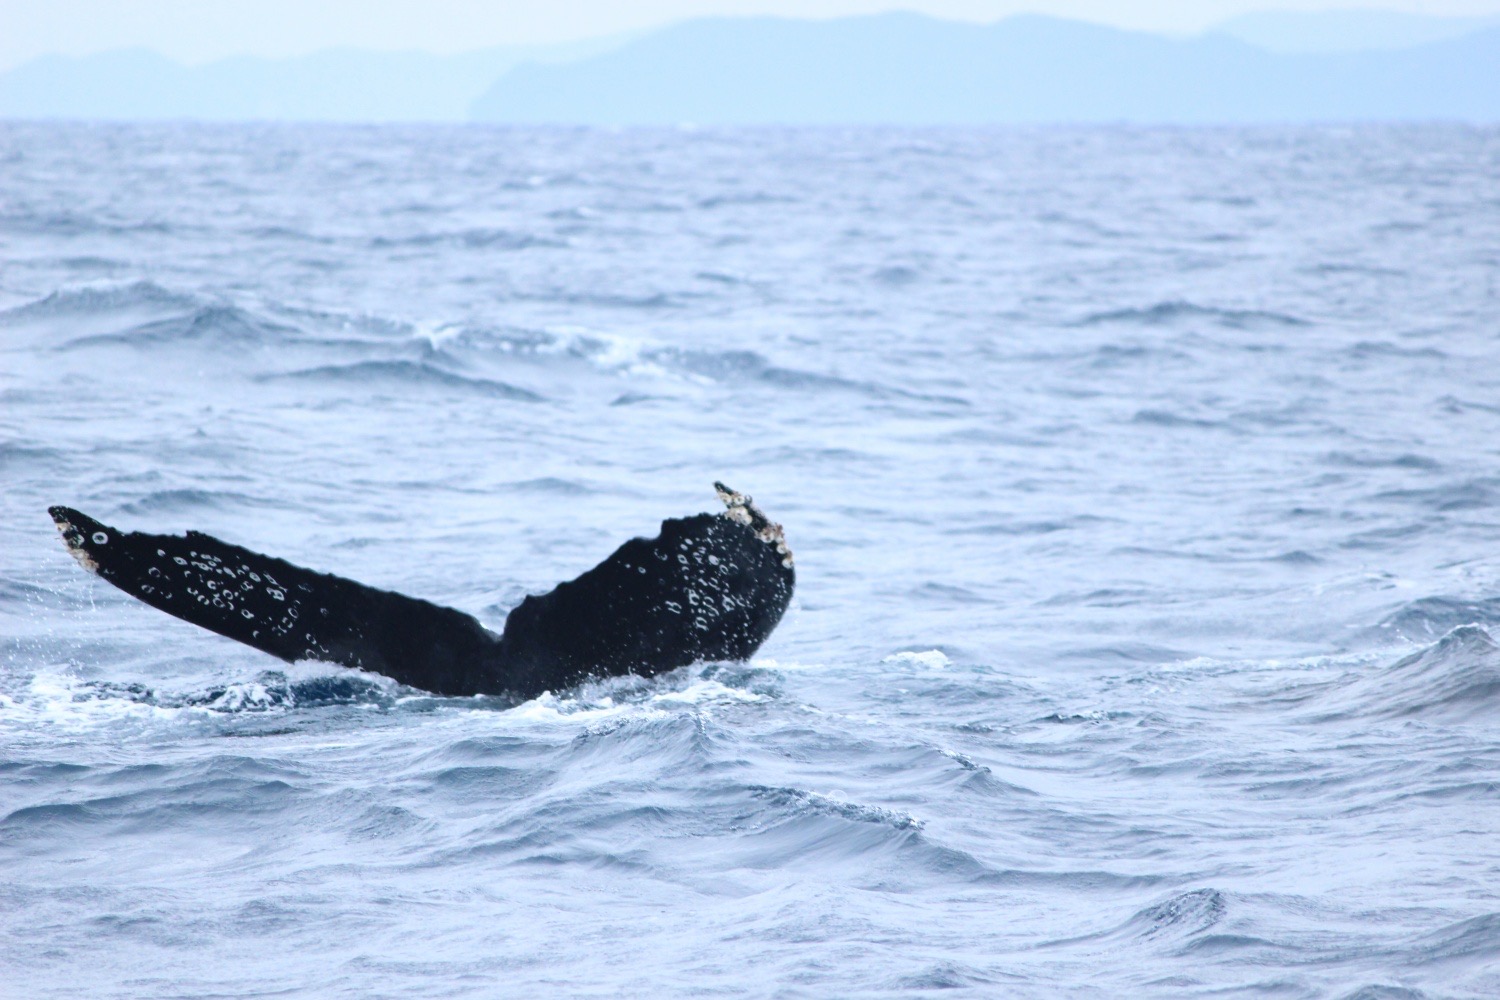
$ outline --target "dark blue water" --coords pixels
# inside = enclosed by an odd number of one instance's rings
[[[4,124],[0,137],[0,992],[18,997],[902,996],[1489,997],[1500,988],[1500,130],[1461,128],[609,131]],[[497,628],[520,597],[575,575],[664,518],[714,508],[713,479],[752,493],[786,527],[800,577],[789,616],[755,660],[595,684],[526,701],[439,698],[319,663],[283,664],[150,610],[77,570],[43,509],[64,502],[130,530],[200,530],[307,565],[462,608]]]

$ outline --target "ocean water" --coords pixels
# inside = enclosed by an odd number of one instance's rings
[[[0,995],[13,998],[662,996],[829,997],[1492,997],[1500,980],[1500,131],[1456,126],[1263,129],[706,130],[7,125],[0,132]],[[786,529],[800,572],[792,610],[754,660],[588,684],[530,700],[440,698],[321,663],[286,665],[157,613],[81,572],[61,547],[44,507],[64,502],[128,530],[202,530],[297,563],[456,606],[498,628],[519,598],[577,574],[664,518],[714,508],[713,479],[751,493]]]

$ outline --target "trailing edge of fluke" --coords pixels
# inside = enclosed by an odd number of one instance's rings
[[[498,636],[461,611],[307,569],[191,531],[184,536],[122,532],[63,505],[48,508],[69,551],[82,566],[134,597],[172,615],[286,660],[320,660],[380,673],[413,687],[445,695],[506,694],[523,697],[568,687],[588,678],[634,673],[647,676],[699,661],[747,659],[773,631],[788,606],[795,584],[794,564],[780,525],[770,522],[749,497],[714,483],[726,511],[665,520],[657,538],[628,540],[598,566],[542,595],[528,596],[512,611]]]

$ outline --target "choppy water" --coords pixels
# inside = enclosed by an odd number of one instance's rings
[[[942,987],[971,996],[1483,997],[1500,987],[1500,130],[1448,127],[1272,130],[682,131],[5,126],[0,135],[0,991],[14,997],[907,996]],[[785,527],[798,557],[799,596],[759,659],[557,692],[528,703],[433,697],[316,663],[290,667],[163,616],[78,572],[43,509],[64,502],[129,529],[199,529],[304,564],[457,606],[498,627],[519,597],[574,575],[662,518],[713,507],[712,479],[752,492]]]

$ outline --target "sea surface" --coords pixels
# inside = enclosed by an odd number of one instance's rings
[[[1500,129],[1463,127],[601,130],[447,127],[109,126],[0,123],[0,994],[7,998],[494,997],[1263,997],[1381,1000],[1500,996]],[[750,493],[785,527],[800,574],[792,610],[755,659],[587,684],[529,700],[436,697],[325,663],[284,664],[151,610],[80,570],[62,548],[44,507],[63,502],[125,529],[211,534],[301,564],[464,609],[496,629],[520,598],[574,576],[666,518],[715,508],[713,479]]]

